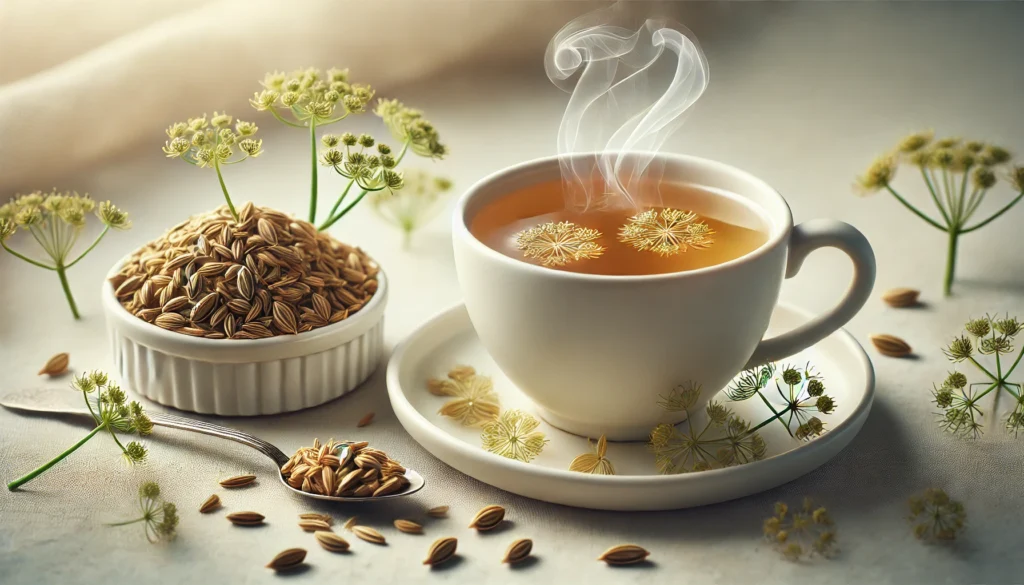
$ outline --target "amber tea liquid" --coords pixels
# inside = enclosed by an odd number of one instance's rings
[[[516,245],[516,234],[540,224],[567,221],[600,231],[602,235],[596,242],[606,249],[598,258],[580,260],[549,268],[574,272],[607,275],[638,275],[680,272],[717,265],[750,253],[768,240],[766,220],[753,208],[722,192],[696,185],[664,184],[649,187],[658,189],[664,206],[681,210],[692,210],[714,231],[713,242],[707,249],[691,249],[669,256],[662,256],[650,251],[640,251],[618,240],[619,231],[637,211],[630,209],[603,210],[580,213],[566,211],[560,179],[530,186],[504,195],[483,206],[470,221],[470,232],[487,246],[509,257],[533,264],[542,264],[539,260],[525,257]]]

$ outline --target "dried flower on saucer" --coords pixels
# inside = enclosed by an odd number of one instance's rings
[[[615,475],[614,468],[611,462],[605,457],[607,449],[607,443],[606,436],[602,435],[592,447],[594,451],[593,453],[586,453],[578,456],[570,463],[569,470],[585,473],[605,475]]]
[[[39,190],[26,195],[18,195],[8,203],[0,206],[0,246],[12,255],[32,265],[56,272],[74,318],[79,320],[80,316],[65,273],[95,248],[111,228],[122,230],[130,229],[131,224],[126,213],[107,201],[98,204],[87,195],[81,196],[76,192],[59,193],[55,190],[47,194]],[[8,240],[19,231],[27,232],[50,259],[50,263],[34,259],[11,248]],[[86,224],[89,214],[94,212],[104,225],[102,230],[85,250],[73,257],[72,252]]]
[[[426,171],[418,170],[405,171],[403,188],[396,191],[383,190],[375,192],[371,195],[372,208],[381,218],[402,230],[404,236],[403,243],[408,248],[411,242],[412,233],[435,217],[443,207],[444,195],[452,188],[452,183],[448,178],[430,176]]]
[[[651,433],[648,444],[655,456],[655,463],[660,473],[668,474],[708,470],[714,468],[746,463],[765,458],[766,444],[756,429],[751,429],[749,423],[734,414],[719,402],[711,401],[703,410],[706,419],[702,423],[698,421],[701,411],[694,408],[701,393],[701,387],[691,382],[675,388],[668,396],[663,396],[660,405],[670,412],[686,411],[688,418],[677,426],[665,423],[659,424]]]
[[[703,249],[712,246],[714,231],[705,223],[700,221],[696,213],[667,208],[660,211],[649,210],[631,217],[628,223],[621,228],[618,237],[619,241],[630,245],[639,251],[650,251],[662,256],[669,256],[684,252],[690,248]]]
[[[764,520],[763,531],[765,538],[775,546],[786,559],[796,561],[814,556],[829,558],[838,552],[835,525],[825,507],[816,506],[810,498],[805,498],[802,507],[797,510],[790,510],[785,503],[779,502],[775,504],[773,516]]]
[[[951,499],[944,490],[936,488],[929,488],[911,497],[908,502],[910,511],[908,519],[913,525],[914,535],[919,539],[927,542],[946,541],[955,540],[965,527],[966,519],[966,511],[963,505],[958,501]]]
[[[769,419],[755,426],[753,430],[757,430],[772,420],[778,420],[786,429],[789,434],[800,440],[810,440],[826,432],[825,425],[819,415],[830,415],[837,406],[836,402],[826,391],[824,380],[809,363],[800,368],[785,364],[780,368],[772,363],[742,372],[736,380],[725,392],[727,397],[733,401],[744,401],[758,394],[766,404],[770,403],[764,395],[770,391],[769,387],[774,380],[775,392],[786,406],[774,411]]]
[[[148,540],[153,543],[164,540],[171,540],[175,537],[178,518],[175,504],[164,501],[160,496],[160,489],[157,483],[147,482],[140,487],[138,501],[141,517],[117,523],[109,524],[109,526],[122,526],[139,523],[143,524],[145,534]]]
[[[453,397],[453,399],[445,403],[438,412],[442,415],[454,419],[464,425],[471,426],[495,420],[500,412],[499,396],[495,393],[491,378],[477,374],[473,368],[468,366],[457,366],[448,373],[447,379],[432,379],[427,382],[428,389],[433,395]]]
[[[524,462],[529,462],[541,453],[547,441],[543,433],[536,430],[540,423],[536,418],[520,410],[513,409],[502,412],[497,420],[484,424],[482,438],[482,446],[488,451],[504,457]]]
[[[991,411],[996,417],[1000,412],[999,399],[1009,400],[1008,411],[1004,420],[1005,429],[1016,437],[1024,430],[1024,392],[1021,385],[1024,378],[1017,370],[1024,356],[1024,351],[1014,349],[1013,342],[1024,326],[1014,317],[999,318],[987,316],[969,321],[964,325],[966,333],[954,338],[943,351],[953,364],[971,363],[982,376],[977,382],[970,382],[964,372],[951,371],[944,381],[933,389],[933,402],[940,408],[939,423],[942,428],[960,437],[977,438],[982,434],[982,421],[986,415],[983,409],[991,405]],[[990,396],[990,400],[983,403],[985,396]]]
[[[598,258],[606,249],[595,242],[602,234],[596,230],[579,226],[571,222],[565,221],[557,223],[551,222],[539,225],[516,234],[516,247],[523,252],[524,257],[539,260],[543,266],[562,266],[575,261]]]

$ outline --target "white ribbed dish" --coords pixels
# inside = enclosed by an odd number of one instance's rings
[[[162,329],[129,313],[117,300],[109,280],[104,281],[102,297],[115,364],[124,386],[156,402],[186,411],[227,416],[267,415],[300,410],[333,400],[356,388],[377,369],[383,352],[383,319],[387,296],[387,282],[384,273],[379,272],[378,289],[366,306],[346,320],[300,334],[253,340],[217,340],[192,337]],[[121,267],[119,262],[108,275],[108,279]]]

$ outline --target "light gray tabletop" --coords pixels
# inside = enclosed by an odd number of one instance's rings
[[[321,407],[291,415],[219,421],[266,438],[287,451],[320,437],[360,435],[425,475],[424,492],[395,506],[313,507],[284,492],[263,457],[239,445],[160,429],[148,441],[152,461],[142,468],[125,469],[108,437],[99,437],[18,493],[0,492],[0,580],[5,583],[192,582],[270,582],[276,577],[262,565],[288,546],[308,547],[311,569],[294,579],[303,582],[605,582],[752,583],[758,582],[1009,583],[1022,581],[1024,447],[995,425],[976,443],[946,435],[934,424],[929,390],[950,368],[939,349],[969,317],[998,312],[1024,313],[1024,258],[1019,251],[1024,205],[962,242],[955,296],[945,300],[940,293],[945,237],[911,216],[889,197],[858,198],[850,185],[872,157],[907,132],[923,128],[988,140],[1024,152],[1023,4],[786,4],[705,6],[688,23],[701,39],[711,66],[711,86],[669,149],[723,160],[761,176],[788,198],[797,221],[826,216],[850,222],[867,234],[878,256],[877,291],[903,285],[923,290],[924,308],[894,311],[874,298],[847,327],[863,344],[876,331],[902,336],[916,349],[918,360],[895,360],[872,354],[878,380],[874,409],[859,436],[833,461],[803,478],[758,496],[698,509],[651,513],[610,513],[567,508],[513,496],[460,474],[433,458],[405,433],[390,411],[382,369],[354,394]],[[34,372],[55,352],[71,352],[73,369],[112,368],[99,300],[101,276],[115,260],[189,214],[221,203],[214,174],[162,159],[158,127],[147,149],[59,182],[116,202],[133,213],[134,229],[112,234],[70,274],[85,319],[73,323],[54,277],[0,253],[0,390],[65,385],[38,379]],[[451,158],[430,168],[451,175],[460,190],[485,174],[521,160],[551,154],[565,96],[546,81],[539,62],[523,72],[492,69],[449,74],[396,93],[426,110],[452,148]],[[411,251],[401,249],[399,234],[360,208],[331,230],[337,238],[367,247],[392,278],[385,337],[392,348],[429,316],[461,299],[451,255],[447,215],[417,233]],[[236,197],[297,212],[306,206],[307,156],[302,132],[285,132],[264,118],[266,155],[225,175]],[[777,499],[797,502],[807,494],[827,504],[837,522],[842,552],[837,559],[808,565],[785,562],[761,540],[760,525]],[[42,463],[85,434],[87,427],[0,411],[0,477],[6,481]],[[942,487],[967,504],[969,528],[955,547],[925,546],[915,540],[905,519],[907,496],[928,486]],[[353,539],[353,554],[342,557],[321,550],[295,526],[295,514],[312,509],[359,518],[386,533],[390,546],[378,547]],[[851,270],[840,252],[813,253],[798,277],[784,284],[782,300],[820,312],[846,289]],[[137,527],[113,528],[103,525],[132,515],[136,489],[143,480],[157,480],[182,513],[178,539],[168,546],[147,544]],[[195,509],[212,492],[222,492],[228,510],[254,509],[268,516],[269,525],[255,530],[234,529],[220,515],[200,516]],[[593,559],[608,546],[632,541],[652,551],[651,566],[616,571]],[[478,535],[464,528],[475,510],[491,502],[506,506],[512,526],[497,535]],[[419,565],[434,537],[459,536],[463,561],[440,572]],[[451,518],[429,522],[426,536],[399,535],[390,522],[441,504],[452,505]],[[533,538],[538,562],[517,572],[498,563],[508,543],[519,537]],[[224,494],[216,479],[242,472],[258,473],[258,487]],[[374,410],[377,421],[356,433],[355,421]],[[366,116],[351,128],[378,130]]]

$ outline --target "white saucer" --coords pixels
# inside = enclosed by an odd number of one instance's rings
[[[589,452],[588,440],[541,423],[540,429],[550,440],[540,455],[529,464],[509,459],[482,450],[479,428],[465,427],[436,413],[447,399],[430,394],[425,383],[431,378],[442,378],[455,365],[466,364],[492,379],[503,409],[517,408],[536,414],[533,404],[502,374],[478,340],[462,303],[434,317],[416,330],[395,351],[386,370],[390,400],[400,422],[415,440],[443,462],[480,481],[522,496],[559,504],[604,510],[654,510],[683,508],[720,502],[761,492],[799,477],[822,465],[850,443],[867,418],[874,394],[873,366],[857,341],[842,329],[812,348],[785,361],[801,365],[810,361],[822,376],[828,393],[838,404],[832,414],[821,417],[829,432],[807,443],[791,438],[780,423],[773,422],[760,431],[768,444],[768,457],[762,461],[721,469],[675,475],[658,475],[652,454],[645,443],[609,443],[607,454],[618,475],[604,476],[568,471],[569,463],[578,455]],[[810,314],[785,305],[775,308],[768,334],[788,330],[810,319]],[[757,399],[731,403],[723,395],[718,398],[740,415],[757,424],[770,411]]]

